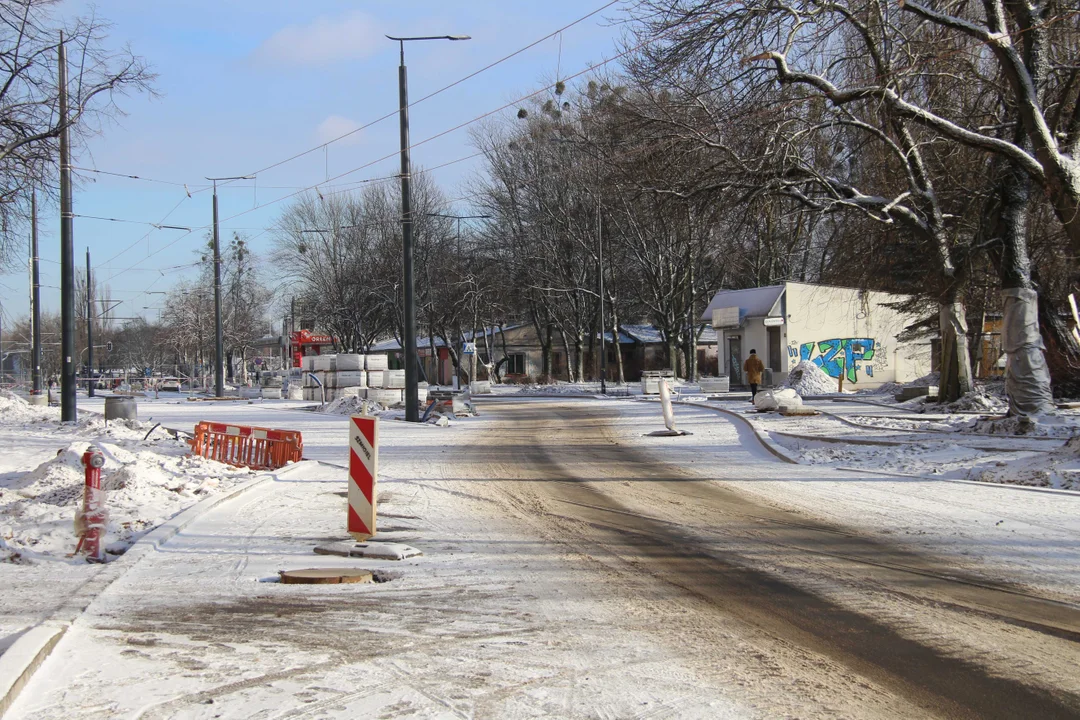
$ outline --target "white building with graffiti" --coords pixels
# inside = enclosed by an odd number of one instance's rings
[[[756,350],[774,384],[782,384],[790,370],[803,360],[812,361],[831,377],[844,376],[844,390],[873,388],[889,382],[907,382],[931,372],[931,340],[901,343],[897,336],[920,319],[889,307],[907,298],[894,294],[804,283],[788,282],[780,285],[741,290],[721,291],[715,295],[701,319],[717,329],[719,373],[730,377],[732,385],[743,385],[743,363],[752,349]]]

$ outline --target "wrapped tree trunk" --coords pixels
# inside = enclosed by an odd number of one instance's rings
[[[1045,296],[1040,296],[1039,314],[1042,336],[1046,344],[1046,358],[1052,381],[1052,391],[1056,397],[1080,397],[1080,344],[1070,331],[1069,324],[1058,314],[1057,309]]]
[[[1044,353],[1045,348],[1039,330],[1038,299],[1035,290],[1024,288],[1007,288],[1002,290],[1004,305],[1002,332],[1003,347],[1008,356],[1006,370],[1006,391],[1009,401],[1009,415],[1028,417],[1051,411],[1054,407],[1050,387],[1050,376]]]
[[[957,302],[940,304],[939,319],[941,335],[941,367],[939,385],[939,401],[943,403],[955,401],[972,389],[972,375],[964,304]]]

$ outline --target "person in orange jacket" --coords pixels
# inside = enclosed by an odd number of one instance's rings
[[[746,374],[747,381],[750,386],[752,394],[751,402],[753,401],[762,378],[762,374],[764,370],[764,366],[762,362],[758,357],[755,349],[751,349],[750,354],[744,363],[743,368]]]

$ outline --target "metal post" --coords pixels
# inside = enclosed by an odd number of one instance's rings
[[[32,306],[31,310],[32,326],[32,356],[31,360],[32,374],[32,386],[33,394],[40,394],[42,389],[41,366],[40,300],[39,254],[38,250],[37,219],[36,190],[33,190],[31,200],[31,252],[32,274]]]
[[[62,32],[58,51],[59,67],[58,71],[59,87],[59,122],[61,129],[59,144],[60,166],[61,254],[61,335],[61,421],[66,422],[75,422],[77,418],[76,395],[75,316],[74,287],[73,216],[68,118],[67,75],[66,50]]]
[[[86,249],[86,275],[87,297],[87,332],[88,354],[87,364],[88,368],[88,397],[95,397],[95,384],[93,375],[94,359],[93,348],[93,323],[94,315],[93,308],[92,285],[90,254],[89,248]]]
[[[598,245],[599,305],[600,349],[600,371],[601,393],[606,395],[606,382],[607,366],[605,334],[604,289],[603,256],[602,223],[601,204],[599,194],[599,170],[598,173],[597,204],[597,216],[596,220]],[[618,338],[612,337],[617,351],[619,351]]]
[[[219,233],[218,204],[216,181],[214,181],[213,200],[213,240],[214,274],[215,324],[215,397],[224,397],[223,334],[221,302],[221,267]]]
[[[414,282],[411,195],[411,162],[409,148],[409,136],[407,71],[404,60],[404,42],[400,41],[399,89],[400,124],[403,258],[404,314],[405,418],[407,422],[419,422],[418,377],[416,362],[416,324]]]

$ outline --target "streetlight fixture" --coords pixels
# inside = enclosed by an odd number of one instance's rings
[[[388,39],[399,42],[400,50],[399,81],[400,135],[403,252],[404,334],[405,400],[406,422],[419,422],[419,407],[415,295],[414,284],[411,197],[410,191],[411,179],[411,168],[409,132],[407,76],[404,54],[404,41],[444,40],[459,41],[472,39],[467,35],[456,35],[397,37],[386,35]]]
[[[221,298],[221,267],[219,233],[217,182],[224,181],[254,179],[253,175],[244,176],[216,177],[205,178],[213,182],[213,240],[214,274],[215,316],[216,333],[215,348],[215,397],[224,397],[224,373],[223,332]]]

